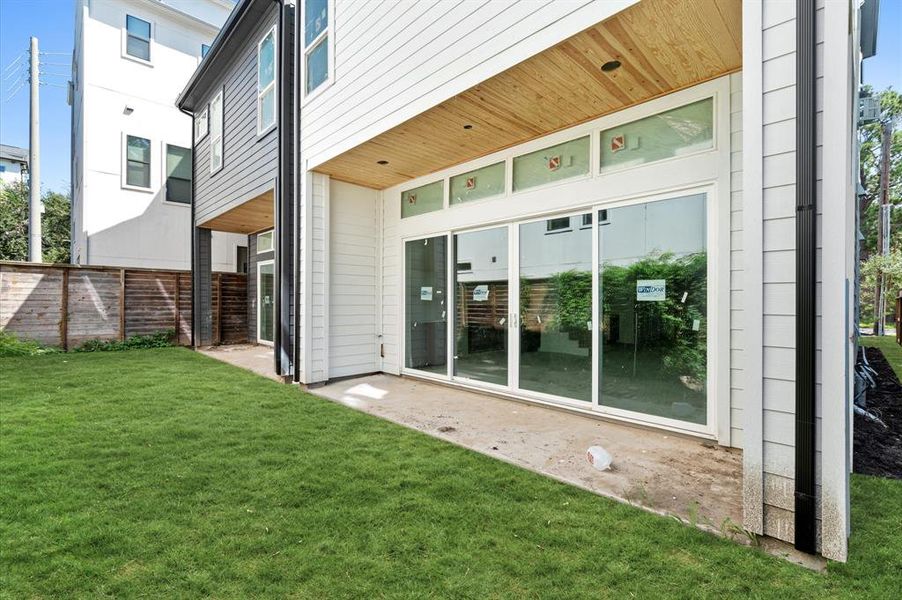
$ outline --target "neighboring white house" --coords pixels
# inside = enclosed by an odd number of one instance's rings
[[[202,59],[235,3],[229,0],[76,0],[75,33],[71,90],[72,120],[72,263],[83,264],[182,269],[190,268],[191,202],[191,119],[176,108],[173,102]],[[214,237],[214,268],[219,271],[240,271],[246,255],[247,236],[223,233]]]
[[[25,183],[27,179],[28,167],[28,150],[14,146],[4,144],[0,144],[0,183],[10,184],[17,183]]]

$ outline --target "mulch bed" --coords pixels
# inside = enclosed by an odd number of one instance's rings
[[[853,467],[855,473],[902,479],[902,387],[895,373],[878,348],[863,348],[871,367],[877,372],[878,388],[867,391],[867,409],[878,415],[889,428],[888,429],[859,415],[855,415],[854,426],[854,456]]]

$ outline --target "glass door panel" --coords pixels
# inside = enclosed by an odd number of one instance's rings
[[[519,388],[566,398],[592,402],[592,214],[567,216],[519,225],[519,333],[520,337],[519,360]]]
[[[455,250],[455,327],[454,376],[504,386],[508,385],[508,329],[509,325],[508,264],[508,227],[498,228],[458,234],[454,236]]]
[[[258,305],[259,309],[258,330],[258,340],[260,341],[272,343],[274,338],[273,334],[274,328],[274,263],[271,261],[258,264]]]
[[[699,424],[707,423],[706,371],[707,367],[707,300],[706,195],[690,196],[598,211],[600,343],[599,362],[600,376],[599,401],[603,406]]]
[[[447,236],[438,236],[431,238],[405,242],[405,309],[406,320],[405,367],[447,376]]]

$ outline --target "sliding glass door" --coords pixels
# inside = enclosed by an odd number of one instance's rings
[[[592,253],[593,241],[591,212],[519,224],[519,371],[518,382],[520,390],[587,402],[592,402]]]
[[[454,371],[455,377],[503,386],[508,386],[508,341],[511,315],[509,309],[508,226],[497,228],[454,234],[455,263]]]
[[[594,409],[611,415],[699,431],[709,424],[708,363],[708,218],[706,193],[559,215],[405,242],[405,368],[474,384],[485,384],[524,396]]]
[[[447,281],[447,236],[438,236],[405,242],[405,367],[438,375],[447,375],[447,320],[448,300],[446,291]]]
[[[600,406],[617,410],[703,425],[707,424],[707,308],[706,195],[689,196],[597,211],[598,235],[600,352],[598,357]]]

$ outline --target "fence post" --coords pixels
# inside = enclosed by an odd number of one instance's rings
[[[68,350],[68,312],[69,280],[69,268],[62,268],[62,275],[61,305],[59,333],[61,346],[64,350]]]
[[[125,295],[126,297],[126,271],[123,267],[120,271],[119,309],[119,341],[125,340],[126,318],[125,312],[126,308]]]

